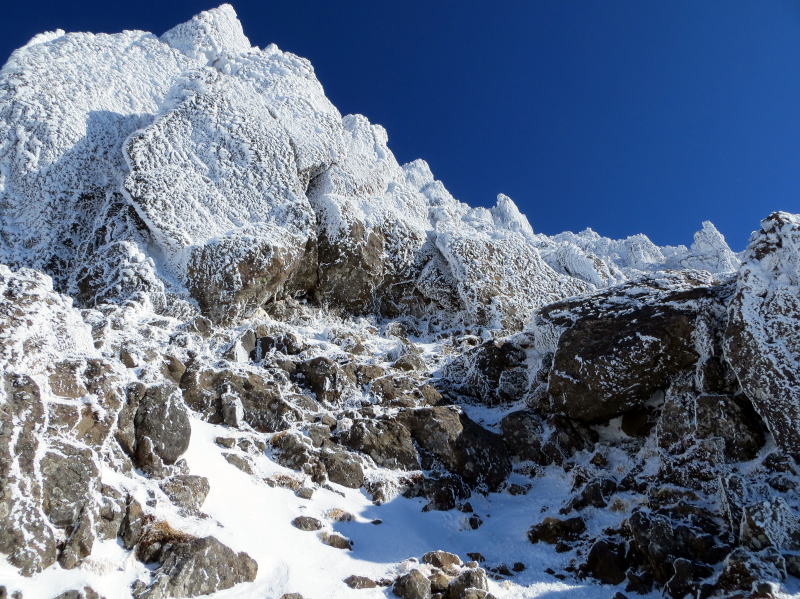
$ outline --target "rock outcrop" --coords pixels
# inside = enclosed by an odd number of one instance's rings
[[[774,213],[761,223],[761,228],[753,234],[736,281],[736,291],[730,306],[730,315],[725,337],[726,358],[733,368],[745,394],[751,399],[782,449],[796,458],[800,457],[800,375],[798,359],[800,355],[800,335],[796,326],[800,313],[800,218],[786,213]]]

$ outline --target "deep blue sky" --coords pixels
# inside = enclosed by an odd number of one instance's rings
[[[659,243],[688,243],[702,220],[713,219],[735,249],[742,249],[761,218],[776,208],[800,213],[800,1],[600,0],[441,1],[245,0],[233,2],[251,42],[262,47],[270,42],[311,59],[329,96],[343,113],[359,112],[388,128],[391,147],[402,162],[423,156],[456,197],[471,204],[490,205],[499,191],[511,195],[538,230],[547,233],[591,227],[604,235],[623,236],[643,231]],[[0,32],[0,60],[39,31],[58,28],[109,32],[139,28],[159,33],[216,2],[5,0]]]

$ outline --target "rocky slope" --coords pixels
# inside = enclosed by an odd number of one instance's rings
[[[465,598],[665,594],[669,596],[788,596],[800,590],[800,499],[797,492],[800,418],[799,341],[800,217],[778,212],[765,219],[741,257],[733,253],[711,223],[704,223],[691,246],[658,247],[642,235],[614,241],[592,231],[541,236],[505,195],[488,211],[455,201],[422,160],[400,166],[388,148],[386,131],[357,114],[342,117],[326,97],[308,61],[275,48],[252,48],[232,8],[224,4],[162,34],[40,34],[12,55],[0,79],[0,596],[47,597],[342,597]]]

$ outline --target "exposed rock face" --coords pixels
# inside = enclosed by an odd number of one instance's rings
[[[213,423],[225,422],[224,411],[227,399],[236,400],[241,405],[243,420],[255,429],[264,432],[274,432],[288,428],[289,423],[297,419],[297,412],[284,398],[279,384],[262,374],[251,372],[238,372],[232,369],[215,369],[196,364],[189,367],[181,380],[181,385],[187,405]]]
[[[800,295],[797,290],[800,280],[800,220],[797,216],[779,212],[771,215],[761,223],[761,228],[753,234],[736,281],[736,291],[730,307],[730,317],[726,335],[726,356],[745,392],[764,419],[779,446],[793,456],[800,457],[800,404],[797,400],[800,393],[800,381],[798,357],[800,353],[800,334],[794,323],[800,315]]]
[[[407,425],[414,439],[429,456],[443,464],[446,469],[461,476],[469,484],[485,485],[490,489],[496,489],[507,477],[511,468],[506,449],[501,437],[484,429],[471,420],[467,416],[447,407],[434,407],[432,408],[420,408],[403,412],[400,416],[401,421]]]
[[[43,494],[42,483],[36,472],[36,458],[44,431],[44,406],[37,385],[28,376],[7,374],[3,379],[0,412],[2,423],[0,430],[0,450],[3,458],[0,462],[0,483],[3,492],[0,498],[2,521],[0,536],[0,550],[9,555],[9,561],[27,576],[52,564],[57,556],[53,526],[48,522],[41,505]]]
[[[213,537],[206,537],[165,544],[156,558],[161,564],[155,573],[153,583],[139,596],[143,599],[158,599],[172,597],[191,597],[203,595],[230,588],[237,584],[255,580],[258,568],[257,563],[244,552],[236,553]]]
[[[139,401],[134,420],[136,444],[135,455],[138,464],[144,465],[155,455],[168,465],[174,464],[177,460],[188,448],[191,431],[188,412],[182,400],[180,390],[173,385],[164,384],[148,388]]]
[[[606,420],[645,404],[655,392],[667,388],[672,378],[684,371],[691,371],[700,360],[701,348],[695,346],[696,331],[707,311],[712,319],[715,308],[719,309],[721,291],[715,287],[712,279],[698,272],[666,275],[662,278],[648,278],[601,293],[587,300],[570,300],[549,306],[538,314],[538,326],[564,328],[559,337],[548,380],[548,389],[555,410],[572,418],[589,422]]]

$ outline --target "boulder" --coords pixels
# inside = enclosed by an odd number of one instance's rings
[[[501,437],[483,428],[459,411],[446,407],[431,407],[407,410],[397,417],[410,431],[413,438],[426,455],[442,464],[447,470],[460,476],[470,485],[484,485],[494,491],[505,481],[511,469],[508,451]],[[423,467],[426,461],[423,456]]]
[[[148,467],[155,454],[165,464],[170,465],[175,463],[188,447],[191,433],[191,425],[188,411],[183,401],[180,389],[168,382],[149,387],[138,400],[138,406],[134,415],[135,443],[134,456],[138,465]]]
[[[419,569],[414,569],[407,573],[397,578],[392,588],[393,594],[403,599],[431,599],[431,583]]]
[[[138,596],[142,599],[165,599],[173,597],[192,597],[212,593],[230,588],[238,584],[255,580],[258,568],[257,563],[244,552],[237,553],[211,536],[164,544],[158,557],[160,565],[154,573],[152,583]]]
[[[194,363],[188,368],[181,381],[185,401],[187,405],[211,423],[225,422],[225,415],[229,416],[227,423],[235,422],[237,415],[237,407],[241,405],[241,415],[244,421],[259,432],[275,432],[287,429],[291,423],[300,420],[299,411],[285,400],[283,391],[278,383],[272,380],[264,373],[247,370],[217,369]]]
[[[589,296],[556,303],[539,310],[536,326],[561,330],[548,379],[548,389],[555,412],[583,422],[601,422],[643,406],[658,391],[668,387],[673,377],[687,371],[693,371],[701,356],[695,344],[695,332],[698,320],[707,312],[713,312],[720,304],[720,290],[708,273],[690,271],[649,277]]]
[[[392,419],[370,420],[365,419],[356,421],[349,429],[338,435],[338,440],[343,444],[353,450],[369,455],[379,467],[410,470],[419,469],[419,458],[410,433],[404,425]]]

